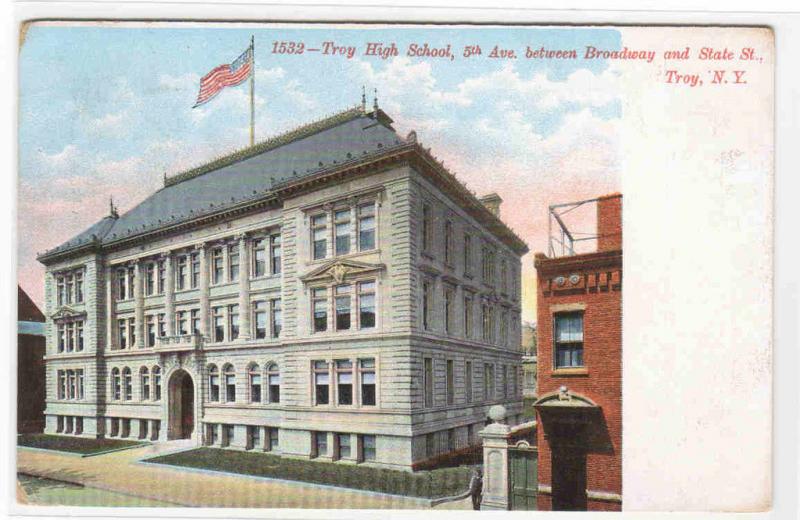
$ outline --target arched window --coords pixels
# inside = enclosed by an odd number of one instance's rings
[[[112,394],[114,400],[121,400],[121,387],[120,372],[119,368],[114,367],[111,372]]]
[[[250,402],[255,403],[260,403],[262,399],[261,395],[262,383],[262,377],[259,365],[253,362],[249,367],[248,373],[250,388]]]
[[[122,372],[123,376],[123,399],[127,401],[132,399],[132,373],[130,367],[125,367]]]
[[[140,383],[141,393],[140,400],[150,400],[150,374],[148,368],[144,366],[140,368]]]
[[[234,368],[231,364],[227,364],[223,369],[224,382],[225,390],[225,402],[236,402],[236,396],[235,373]]]
[[[267,373],[269,389],[268,398],[270,403],[280,403],[280,374],[278,365],[272,362],[267,369]]]
[[[161,398],[161,370],[159,366],[154,366],[152,369],[152,376],[153,380],[154,394],[153,399],[158,402]]]
[[[219,374],[218,370],[216,366],[212,364],[208,367],[209,383],[209,400],[213,402],[218,402],[220,399],[220,387]]]

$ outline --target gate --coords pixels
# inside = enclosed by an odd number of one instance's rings
[[[538,453],[536,448],[529,446],[527,442],[523,441],[516,446],[509,448],[510,503],[510,510],[537,510],[538,477]]]

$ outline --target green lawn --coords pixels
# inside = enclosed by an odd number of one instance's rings
[[[414,497],[433,498],[455,495],[468,490],[471,472],[469,467],[446,468],[412,473],[403,471],[307,460],[290,459],[261,452],[245,452],[212,448],[199,448],[146,460],[145,462],[167,464],[195,468],[328,485]]]
[[[95,439],[67,436],[40,434],[23,434],[18,436],[17,442],[18,446],[61,451],[76,453],[86,455],[127,447],[143,444],[145,443],[138,441],[110,439]]]

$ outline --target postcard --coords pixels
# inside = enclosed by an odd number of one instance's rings
[[[16,510],[61,513],[85,507],[512,511],[765,510],[771,506],[771,266],[774,44],[771,30],[757,27],[151,22],[49,20],[22,24],[19,45],[18,300]],[[651,267],[673,265],[669,277]]]

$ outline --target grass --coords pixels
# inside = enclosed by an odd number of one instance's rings
[[[412,473],[404,471],[317,461],[287,458],[260,452],[245,452],[212,448],[200,448],[148,459],[144,462],[174,465],[178,466],[297,481],[422,498],[435,498],[454,495],[466,491],[469,485],[471,468],[467,467],[446,468]]]
[[[85,455],[89,455],[111,450],[145,444],[139,441],[111,439],[95,439],[57,435],[41,434],[23,434],[18,436],[17,442],[18,446],[75,453]]]

